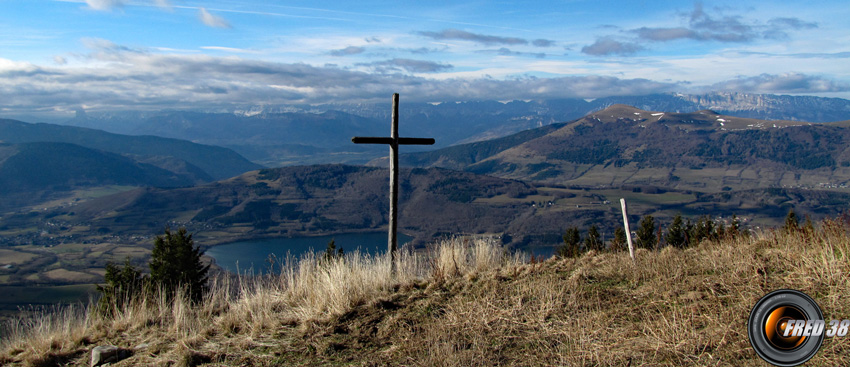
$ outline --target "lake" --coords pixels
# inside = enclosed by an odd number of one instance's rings
[[[243,241],[214,246],[206,250],[205,254],[215,259],[217,265],[231,272],[247,273],[260,274],[269,272],[269,258],[272,254],[280,262],[284,261],[288,254],[296,258],[309,251],[324,252],[328,243],[333,239],[337,248],[342,247],[347,254],[359,249],[360,253],[366,253],[374,255],[387,252],[387,232],[380,233],[368,233],[344,234],[328,236],[262,239]],[[410,236],[399,234],[398,239],[400,246],[412,240]],[[276,264],[274,270],[278,271],[280,266]]]
[[[29,305],[36,306],[48,306],[52,304],[59,303],[70,304],[82,302],[84,304],[88,303],[89,298],[96,298],[100,295],[95,289],[95,285],[84,284],[80,285],[48,286],[0,286],[0,293],[4,294],[0,302],[0,311],[17,311],[19,307],[25,307]]]

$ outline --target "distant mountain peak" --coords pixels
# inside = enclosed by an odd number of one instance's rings
[[[613,122],[617,121],[626,122],[656,122],[665,114],[661,112],[647,111],[629,105],[621,104],[613,104],[613,105],[584,117],[584,119],[592,119],[603,122]]]
[[[596,113],[625,113],[644,112],[648,112],[627,104],[621,104],[617,103],[610,106]]]
[[[710,109],[705,109],[701,110],[694,112],[698,114],[709,115],[720,115],[720,113]]]

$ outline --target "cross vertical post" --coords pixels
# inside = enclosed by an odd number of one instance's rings
[[[390,171],[390,200],[388,234],[388,250],[390,254],[391,264],[391,272],[395,276],[398,249],[397,222],[398,213],[399,173],[399,164],[398,149],[399,145],[433,145],[436,139],[430,138],[400,138],[398,131],[398,111],[399,93],[394,93],[392,99],[391,132],[391,137],[353,137],[352,142],[356,144],[388,144],[390,147],[390,155],[389,159]]]

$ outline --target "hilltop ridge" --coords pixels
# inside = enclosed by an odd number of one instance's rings
[[[761,187],[814,187],[820,184],[845,185],[850,181],[850,131],[837,123],[812,124],[795,121],[769,121],[722,115],[709,110],[686,113],[648,111],[621,104],[616,104],[567,123],[555,124],[489,141],[461,145],[428,152],[402,154],[401,163],[419,167],[443,167],[513,179],[572,185],[617,187],[625,185],[654,185],[686,190],[716,192],[725,187],[733,189],[749,189]],[[370,164],[383,164],[379,159]]]

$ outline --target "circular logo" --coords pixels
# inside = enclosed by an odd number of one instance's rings
[[[824,337],[823,333],[813,334],[809,333],[791,332],[794,325],[824,319],[821,310],[815,301],[807,295],[799,291],[786,289],[782,289],[770,293],[759,300],[751,311],[747,325],[750,342],[757,354],[766,361],[777,366],[796,366],[806,362],[816,354],[822,344]]]

